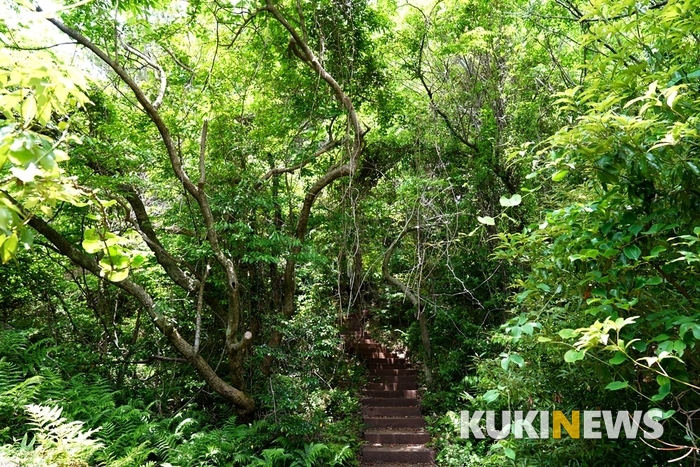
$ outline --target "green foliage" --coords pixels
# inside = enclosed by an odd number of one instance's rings
[[[0,260],[4,264],[14,256],[20,244],[26,247],[32,244],[32,233],[23,226],[29,215],[40,212],[49,216],[59,202],[79,203],[82,193],[73,180],[66,177],[58,164],[68,160],[67,152],[58,148],[65,142],[68,123],[67,116],[74,107],[85,104],[88,100],[83,91],[86,87],[82,73],[57,62],[49,54],[40,54],[29,59],[24,59],[4,49],[0,49],[0,109],[4,116],[0,131]],[[55,134],[62,135],[56,139]]]
[[[344,105],[309,64],[285,26],[252,2],[216,3],[83,1],[60,12],[62,18],[122,68],[117,74],[76,54],[94,80],[92,89],[58,52],[21,50],[51,37],[28,38],[21,22],[0,21],[0,394],[0,439],[3,455],[15,462],[118,466],[326,466],[355,464],[362,430],[358,389],[365,383],[362,369],[343,352],[336,325],[350,309],[368,309],[379,321],[375,335],[413,358],[427,389],[422,396],[440,465],[653,465],[670,457],[635,440],[461,440],[455,424],[459,410],[514,409],[656,409],[667,431],[663,441],[696,457],[698,438],[691,424],[700,397],[699,364],[700,162],[697,154],[700,107],[699,1],[594,1],[448,0],[399,8],[395,2],[317,0],[274,3],[353,103],[365,129],[362,159],[354,173],[313,194],[309,190],[346,162],[352,138]],[[201,357],[226,385],[233,381],[256,401],[256,410],[243,416],[206,387],[189,362]],[[27,226],[36,216],[46,220],[65,244],[47,236],[35,242]],[[420,301],[421,325],[399,282]],[[314,201],[307,228],[299,225],[303,205]],[[231,345],[249,329],[253,337],[251,347]],[[83,251],[99,265],[101,273],[82,265]],[[30,258],[21,250],[38,244]],[[183,191],[185,175],[195,185]]]
[[[83,429],[84,422],[69,422],[61,416],[63,409],[57,406],[53,407],[30,404],[24,407],[28,414],[30,420],[29,424],[33,433],[31,438],[26,433],[20,443],[14,447],[4,446],[0,447],[0,454],[4,451],[10,462],[19,462],[22,466],[35,467],[43,466],[56,467],[87,467],[90,455],[101,447],[100,443],[90,437],[94,431]]]

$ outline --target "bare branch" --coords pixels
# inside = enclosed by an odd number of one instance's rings
[[[170,49],[162,45],[161,46],[164,50],[173,60],[176,64],[187,71],[191,73],[195,73],[195,70],[185,64],[180,60],[177,57]]]
[[[423,68],[424,53],[430,20],[420,8],[408,4],[419,11],[424,16],[425,29],[421,37],[421,41],[418,54],[417,75],[427,95],[430,102],[431,109],[439,115],[449,129],[450,133],[458,139],[462,143],[475,152],[479,151],[477,145],[468,139],[468,134],[466,137],[454,127],[453,123],[447,114],[436,103],[433,91],[425,79]]]
[[[412,232],[418,231],[418,226],[408,227],[408,221],[407,224],[402,231],[392,243],[385,253],[382,264],[382,274],[387,281],[401,290],[411,302],[415,306],[420,310],[421,306],[421,301],[418,295],[409,287],[389,272],[389,263],[395,249],[405,235]]]
[[[188,292],[193,293],[200,285],[196,279],[187,276],[178,265],[178,261],[164,248],[158,238],[144,204],[135,189],[129,185],[122,185],[121,189],[134,214],[138,229],[144,240],[148,246],[155,255],[157,261],[163,268],[173,282]]]
[[[200,282],[200,286],[197,303],[196,316],[196,325],[194,342],[193,346],[193,350],[195,354],[199,354],[201,330],[203,301],[205,289],[205,284],[209,274],[211,267],[210,263],[208,260],[207,262],[203,276]]]
[[[250,331],[246,331],[240,341],[232,343],[229,347],[233,350],[239,352],[248,346],[252,344],[252,339],[253,335]]]
[[[332,140],[325,144],[308,159],[300,163],[290,167],[275,168],[270,170],[260,180],[265,181],[274,176],[286,173],[291,173],[302,168],[315,159],[324,154],[339,146],[343,143],[343,140]]]
[[[205,119],[202,127],[200,141],[199,169],[200,175],[198,185],[198,189],[201,193],[205,187],[206,173],[205,162],[206,146],[208,127],[208,119]]]
[[[156,60],[152,59],[131,46],[122,41],[121,41],[126,50],[140,58],[149,66],[157,71],[160,79],[160,86],[158,94],[152,105],[154,109],[158,110],[162,103],[167,86],[167,75],[163,69]]]

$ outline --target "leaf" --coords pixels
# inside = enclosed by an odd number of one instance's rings
[[[567,170],[561,170],[552,175],[551,179],[556,182],[558,182],[562,180],[568,175],[569,171]]]
[[[614,391],[622,389],[627,388],[629,385],[627,381],[615,381],[610,383],[604,388],[607,390]]]
[[[656,379],[659,385],[659,389],[657,394],[653,395],[651,398],[652,401],[659,401],[664,399],[671,391],[671,380],[667,377],[663,375],[658,375]]]
[[[146,257],[142,255],[135,255],[131,260],[131,267],[133,268],[137,268],[144,264],[146,260]]]
[[[627,359],[626,355],[623,353],[619,351],[617,351],[613,357],[609,360],[609,363],[613,365],[618,365],[626,361]]]
[[[510,448],[506,447],[504,449],[504,453],[506,457],[512,460],[515,460],[516,456],[516,454],[514,450]]]
[[[552,339],[547,337],[541,336],[540,335],[537,339],[537,342],[544,343],[552,342]]]
[[[125,268],[127,269],[115,270],[109,272],[105,275],[107,279],[113,282],[118,282],[122,281],[127,278],[129,273],[129,268]]]
[[[635,224],[635,225],[630,226],[628,230],[631,233],[636,236],[637,235],[640,233],[643,228],[643,226],[639,224]]]
[[[572,349],[572,350],[567,351],[564,356],[564,358],[565,362],[569,363],[573,363],[584,358],[585,354],[585,350],[580,351]]]
[[[103,245],[100,237],[96,229],[87,229],[84,233],[84,239],[82,243],[83,248],[87,253],[92,254],[96,253],[102,250]]]
[[[19,167],[12,167],[10,171],[14,177],[23,182],[28,183],[33,182],[36,177],[43,175],[43,171],[37,168],[34,163],[30,163],[26,169],[23,169]]]
[[[36,115],[37,111],[37,105],[35,97],[33,95],[29,95],[22,104],[21,109],[21,114],[24,121],[25,127],[28,127],[31,120],[33,120]]]
[[[503,358],[502,358],[500,362],[500,364],[501,368],[505,371],[508,371],[509,365],[509,357],[507,356]]]
[[[623,249],[623,252],[626,257],[633,260],[638,260],[641,255],[641,249],[635,245],[629,245]]]
[[[660,253],[666,251],[666,248],[662,246],[658,245],[653,248],[647,258],[653,258],[658,257]]]
[[[511,198],[508,198],[504,196],[501,197],[499,201],[502,206],[507,207],[511,207],[519,205],[522,201],[522,197],[518,194],[514,194]]]
[[[657,223],[658,224],[653,224],[647,231],[643,232],[642,233],[646,235],[649,235],[657,233],[664,225],[665,224],[661,224]]]
[[[515,354],[511,355],[510,354],[509,360],[521,367],[524,365],[524,360],[522,356]]]
[[[477,217],[478,222],[482,223],[480,224],[491,225],[495,225],[495,219],[489,216],[485,216],[483,217]]]
[[[3,264],[4,263],[8,262],[14,255],[16,251],[19,241],[16,233],[14,233],[9,237],[4,240],[0,246],[0,258]]]
[[[673,109],[673,106],[678,94],[678,89],[676,88],[670,91],[668,95],[666,101],[669,108]]]
[[[565,339],[567,339],[575,337],[579,334],[578,332],[572,329],[567,328],[559,331],[559,336]]]
[[[501,393],[498,389],[493,389],[488,391],[483,395],[483,399],[488,403],[495,402],[493,401],[497,400]]]
[[[656,276],[654,277],[648,278],[645,283],[647,285],[658,285],[662,283],[663,281],[664,280],[660,277]]]

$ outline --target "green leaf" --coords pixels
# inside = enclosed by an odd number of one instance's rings
[[[508,198],[504,196],[501,197],[499,201],[502,206],[507,207],[511,207],[519,205],[522,201],[522,197],[518,194],[514,194],[511,198]]]
[[[501,393],[498,389],[493,389],[488,391],[483,395],[483,399],[488,403],[495,402],[493,401],[497,400]]]
[[[613,365],[618,365],[626,361],[627,359],[626,355],[623,353],[619,351],[617,351],[613,357],[609,360],[609,363]]]
[[[594,259],[600,254],[599,250],[595,249],[589,249],[581,252],[581,254],[589,258]]]
[[[638,235],[639,233],[643,228],[643,226],[639,224],[636,224],[629,227],[628,231],[634,235]]]
[[[0,246],[0,258],[2,261],[2,263],[6,263],[15,255],[19,240],[16,233],[13,233],[12,235],[4,239],[4,240]]]
[[[657,394],[653,395],[651,398],[652,401],[659,401],[664,399],[671,391],[671,379],[663,375],[658,375],[656,379],[659,385],[659,389]]]
[[[645,281],[646,285],[658,285],[662,283],[663,281],[664,280],[660,277],[657,276],[649,278]]]
[[[131,268],[137,268],[144,264],[147,258],[145,256],[141,255],[134,255],[131,259]]]
[[[118,282],[122,281],[127,278],[129,273],[129,269],[127,267],[126,269],[116,270],[111,271],[106,273],[105,276],[107,279],[113,282]]]
[[[664,411],[658,408],[652,408],[647,413],[650,418],[656,421],[663,420],[667,419],[674,415],[677,412],[675,410],[671,409]]]
[[[635,245],[629,245],[623,249],[623,252],[626,257],[633,260],[637,260],[641,255],[641,249]]]
[[[660,224],[656,223],[658,224],[654,224],[646,231],[641,233],[648,235],[656,233],[664,226],[664,224]]]
[[[510,448],[506,447],[504,449],[504,453],[506,457],[512,460],[515,460],[516,458],[516,454],[514,450]]]
[[[607,390],[614,391],[622,389],[627,388],[629,385],[627,381],[616,381],[608,384],[605,388]]]
[[[505,357],[501,359],[500,364],[501,368],[505,371],[508,371],[509,365],[509,360],[510,362],[509,356],[506,355]]]
[[[647,258],[654,258],[658,256],[661,253],[667,250],[666,249],[666,248],[662,246],[658,245],[653,248]]]
[[[478,216],[477,219],[481,224],[490,225],[495,225],[495,221],[493,217],[487,216],[482,217]]]
[[[98,252],[102,250],[103,246],[101,239],[96,229],[87,229],[84,233],[84,239],[82,243],[83,249],[88,253],[93,254]]]
[[[572,329],[567,328],[559,331],[559,336],[565,339],[569,339],[575,337],[579,334],[578,332]]]
[[[513,354],[509,356],[510,361],[511,361],[521,367],[524,365],[524,360],[522,356],[515,354]]]
[[[585,354],[585,350],[578,351],[578,350],[571,349],[565,353],[564,358],[565,362],[569,363],[573,363],[584,358]]]
[[[556,182],[558,182],[562,180],[568,175],[569,171],[570,170],[561,170],[552,175],[551,179]]]

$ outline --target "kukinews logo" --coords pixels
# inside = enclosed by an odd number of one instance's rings
[[[501,412],[500,428],[496,428],[496,412],[490,411],[461,412],[461,438],[485,439],[487,436],[494,439],[503,439],[512,434],[516,438],[544,439],[553,438],[561,438],[563,429],[571,438],[598,439],[604,437],[614,439],[621,438],[634,439],[642,436],[646,439],[659,439],[665,430],[659,421],[661,411],[653,410],[647,412],[609,411],[591,410],[589,411],[572,411],[570,417],[559,411],[527,411]]]

